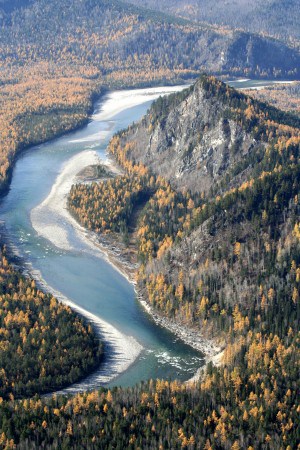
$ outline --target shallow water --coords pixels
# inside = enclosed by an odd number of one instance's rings
[[[137,359],[127,370],[112,380],[109,384],[127,386],[144,379],[160,377],[184,380],[188,379],[203,363],[202,355],[183,343],[173,335],[155,324],[136,300],[133,286],[82,239],[64,218],[56,217],[57,211],[44,208],[38,218],[46,226],[47,222],[53,224],[47,239],[38,234],[35,228],[43,234],[43,230],[37,226],[33,211],[48,197],[51,190],[67,166],[75,156],[88,150],[96,151],[102,159],[106,158],[105,151],[108,141],[114,133],[140,118],[146,112],[154,97],[159,95],[155,91],[150,97],[144,95],[149,89],[128,92],[120,101],[120,94],[111,94],[96,105],[95,112],[89,124],[82,129],[46,144],[30,149],[21,155],[14,169],[10,191],[2,202],[0,209],[0,218],[4,220],[9,239],[30,267],[40,274],[47,284],[87,311],[109,323],[125,336],[132,337],[127,343],[127,349],[132,350],[134,346],[143,348]],[[100,371],[78,385],[74,386],[74,390],[99,387],[108,378],[109,364],[106,364],[105,375]],[[128,108],[134,96],[139,97],[136,102],[144,102]],[[57,241],[58,231],[54,225],[55,221],[63,234]],[[67,245],[61,247],[60,242],[67,236]],[[113,358],[122,359],[123,355],[114,355]]]

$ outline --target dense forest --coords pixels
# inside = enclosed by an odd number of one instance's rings
[[[4,247],[1,251],[0,268],[0,399],[12,399],[52,391],[77,381],[99,365],[102,357],[102,346],[90,325],[64,305],[51,296],[38,289],[34,280],[22,276],[16,267],[9,262]]]
[[[134,205],[137,204],[150,188],[147,182],[149,178],[137,176],[126,176],[120,176],[115,179],[104,181],[100,183],[84,184],[73,185],[68,200],[68,206],[76,218],[84,226],[89,229],[98,232],[105,233],[109,231],[126,233],[127,223],[133,212]]]
[[[134,4],[140,7],[145,7],[155,12],[160,11],[164,12],[176,17],[213,25],[217,28],[221,26],[229,27],[235,29],[241,29],[252,32],[271,35],[287,42],[291,45],[299,46],[300,37],[299,30],[299,8],[296,0],[268,0],[267,2],[262,0],[252,0],[251,2],[244,0],[227,0],[225,5],[222,0],[216,0],[213,5],[207,0],[143,0],[131,0],[128,3]],[[5,18],[10,12],[21,7],[27,7],[34,0],[0,0],[0,20]]]
[[[127,418],[130,407],[136,422],[127,444],[119,437],[123,445],[134,448],[212,448],[296,448],[298,432],[296,394],[299,387],[299,287],[300,280],[299,165],[300,123],[297,117],[278,110],[235,91],[212,77],[202,76],[195,86],[154,103],[144,119],[113,138],[108,149],[127,173],[119,181],[97,189],[97,206],[93,212],[95,188],[74,187],[70,199],[76,205],[78,218],[82,220],[89,210],[90,228],[96,230],[109,195],[127,200],[129,211],[133,212],[135,200],[130,196],[130,185],[125,177],[141,177],[141,190],[153,193],[140,214],[137,226],[137,251],[140,264],[138,275],[138,289],[157,313],[187,325],[210,337],[215,336],[225,344],[222,369],[209,367],[201,383],[195,387],[178,386],[179,399],[169,383],[146,384],[127,393],[117,389],[106,413],[118,430],[120,425],[117,411]],[[218,122],[225,118],[237,124],[244,133],[244,143],[251,135],[260,145],[250,146],[246,158],[234,159],[232,164],[214,175],[214,182],[209,189],[195,179],[193,166],[185,158],[186,167],[182,180],[164,179],[160,173],[160,163],[150,165],[150,170],[143,165],[145,155],[149,162],[149,147],[154,135],[160,137],[158,129],[166,135],[183,106],[186,113],[190,135],[186,145],[194,138],[193,114],[207,118],[209,112],[217,115]],[[149,426],[140,416],[145,395],[149,409]],[[106,231],[123,232],[131,214],[125,217],[122,230],[114,228],[114,222],[106,221]],[[95,428],[89,407],[82,415],[89,417],[90,430]],[[206,99],[205,108],[198,102],[198,111],[193,111],[200,94]],[[240,152],[241,145],[238,134],[231,151]],[[103,449],[107,445],[106,434],[111,439],[110,426],[103,433]],[[187,178],[194,180],[193,192],[185,189]],[[160,141],[158,157],[168,148]],[[207,129],[201,139],[207,139],[211,130]],[[168,164],[174,165],[168,152]],[[178,157],[173,148],[173,160]],[[116,193],[111,192],[112,185],[116,187]],[[101,445],[94,433],[92,438]],[[171,129],[176,140],[176,129]]]
[[[244,333],[236,344],[229,348],[225,366],[219,369],[209,366],[205,380],[194,386],[182,385],[175,381],[150,380],[130,389],[115,388],[111,391],[105,389],[72,397],[54,397],[48,400],[32,399],[18,402],[5,401],[0,404],[1,443],[4,448],[33,449],[43,448],[104,449],[221,449],[296,449],[300,438],[297,423],[299,416],[296,393],[299,369],[296,348],[297,342],[296,331],[290,328],[287,335],[268,334],[255,328]],[[258,327],[262,327],[267,321],[272,321],[272,305]],[[279,321],[288,321],[288,325],[294,325],[282,311],[277,317]]]
[[[146,0],[142,2],[141,0],[129,0],[133,4],[146,6],[147,8],[156,10],[167,11],[175,16],[182,17],[201,22],[207,22],[211,24],[226,26],[256,32],[268,34],[276,37],[299,47],[300,37],[299,23],[300,21],[300,12],[297,0],[252,0],[251,2],[244,0],[227,0],[225,4],[223,0],[216,0],[213,4],[208,0]]]

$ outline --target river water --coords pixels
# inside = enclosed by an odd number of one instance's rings
[[[19,157],[14,169],[10,190],[0,204],[0,219],[4,221],[7,235],[12,245],[23,260],[29,270],[58,296],[71,304],[92,321],[102,334],[104,339],[109,341],[106,347],[106,358],[102,367],[83,382],[68,388],[67,392],[96,388],[102,385],[130,386],[142,380],[152,378],[178,379],[183,381],[189,379],[204,362],[203,355],[186,345],[172,334],[155,324],[136,299],[133,287],[120,273],[116,271],[70,222],[60,204],[69,188],[68,184],[75,172],[83,166],[94,162],[98,156],[105,161],[107,157],[105,152],[108,142],[115,132],[140,119],[146,112],[153,100],[159,96],[182,89],[182,87],[132,90],[110,93],[95,105],[95,110],[88,125],[81,129],[48,143],[29,149]],[[269,83],[245,81],[232,83],[239,87],[250,87]]]

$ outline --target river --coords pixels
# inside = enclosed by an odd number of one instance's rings
[[[20,155],[14,168],[10,189],[0,206],[0,218],[4,221],[6,233],[13,248],[23,260],[26,267],[42,284],[59,298],[68,303],[93,322],[106,342],[104,364],[84,381],[64,390],[72,393],[83,390],[97,388],[101,385],[112,386],[130,386],[142,380],[152,378],[178,379],[182,381],[189,379],[204,362],[203,355],[184,343],[169,332],[155,324],[136,299],[133,286],[105,260],[103,256],[69,220],[65,210],[61,206],[70,187],[73,178],[82,167],[94,163],[99,156],[104,162],[107,158],[106,147],[113,134],[141,118],[156,97],[181,90],[182,86],[169,88],[156,88],[111,92],[95,105],[95,110],[87,126],[50,142],[30,149]],[[232,83],[240,87],[252,87],[256,82],[245,81]]]
[[[95,105],[95,110],[88,125],[81,129],[48,143],[29,149],[19,157],[15,166],[9,192],[2,202],[0,208],[0,217],[5,223],[6,231],[10,241],[17,252],[23,259],[27,268],[60,298],[70,301],[100,329],[104,339],[110,341],[106,349],[106,359],[103,367],[83,382],[69,388],[64,392],[74,392],[88,388],[97,388],[101,385],[113,385],[128,386],[145,379],[160,377],[184,380],[189,379],[203,363],[203,356],[162,328],[156,325],[136,299],[133,286],[103,258],[103,257],[65,217],[58,201],[68,186],[68,181],[81,167],[94,162],[98,154],[104,162],[107,157],[105,150],[110,139],[114,133],[140,118],[148,109],[152,101],[160,95],[182,89],[182,87],[123,91],[110,93]]]

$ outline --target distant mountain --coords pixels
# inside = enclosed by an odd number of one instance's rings
[[[241,28],[248,31],[255,32],[263,32],[280,38],[286,40],[292,38],[300,40],[300,9],[298,0],[255,0],[251,1],[241,0],[217,0],[213,2],[209,0],[142,0],[131,0],[131,3],[142,5],[151,9],[163,10],[175,15],[188,18],[194,20],[207,22],[212,24],[223,25],[235,28]]]
[[[173,18],[163,14],[149,11],[116,1],[98,0],[38,0],[27,2],[25,0],[12,3],[4,2],[3,6],[7,9],[17,8],[4,17],[0,37],[2,46],[1,59],[11,58],[15,54],[15,63],[22,59],[40,60],[90,64],[99,67],[104,75],[121,68],[138,71],[142,68],[152,72],[155,68],[162,71],[171,70],[180,73],[206,70],[215,73],[228,73],[240,75],[258,76],[295,77],[300,66],[300,58],[298,53],[275,40],[245,33],[227,31]]]

